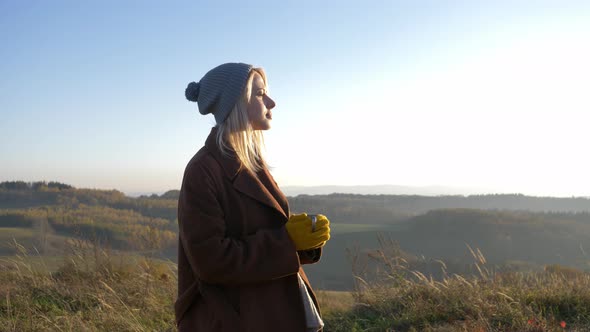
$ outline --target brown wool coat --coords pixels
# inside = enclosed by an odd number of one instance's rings
[[[300,273],[316,305],[317,300],[300,265],[319,261],[322,249],[298,253],[284,226],[288,219],[289,211],[288,202],[267,170],[261,171],[256,176],[245,169],[241,169],[237,159],[222,155],[215,142],[216,127],[212,129],[204,147],[190,160],[185,170],[178,206],[179,238],[178,269],[178,296],[175,306],[176,321],[179,331],[265,331],[302,332],[306,330],[304,312],[296,273]]]

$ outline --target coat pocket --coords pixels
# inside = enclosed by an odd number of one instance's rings
[[[225,286],[227,287],[223,287],[222,291],[226,300],[231,307],[236,313],[239,317],[240,313],[240,289],[242,289],[238,286]]]
[[[197,303],[197,302],[202,300],[201,295],[199,284],[198,282],[194,282],[175,302],[174,307],[176,318],[177,326],[185,315],[189,309]]]
[[[211,285],[202,285],[202,292],[205,304],[210,308],[214,317],[223,324],[223,330],[232,331],[239,331],[242,325],[241,323],[239,303],[239,293],[236,288],[235,292],[228,291],[233,288],[222,287]],[[237,302],[233,305],[230,297],[238,296]],[[236,295],[228,295],[232,293]]]

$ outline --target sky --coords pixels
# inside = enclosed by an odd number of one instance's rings
[[[584,1],[234,1],[82,1],[0,0],[0,181],[59,181],[81,188],[117,189],[127,193],[158,193],[179,188],[186,163],[200,149],[215,122],[212,115],[201,116],[196,105],[183,98],[187,83],[199,80],[210,69],[224,62],[245,62],[266,69],[271,97],[276,101],[272,129],[265,133],[266,155],[279,186],[360,185],[441,186],[466,188],[493,193],[518,193],[541,196],[590,196],[589,114],[590,105],[590,2]]]

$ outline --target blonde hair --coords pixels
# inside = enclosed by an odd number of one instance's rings
[[[252,126],[249,120],[247,109],[250,101],[252,90],[252,84],[254,73],[260,74],[266,86],[267,83],[265,73],[262,68],[253,68],[250,73],[244,90],[238,101],[224,122],[218,125],[216,141],[222,153],[227,156],[231,156],[233,151],[240,161],[242,166],[255,174],[259,171],[267,167],[263,154],[264,144],[264,138],[261,130],[253,130]]]

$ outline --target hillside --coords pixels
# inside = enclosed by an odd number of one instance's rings
[[[590,246],[590,200],[583,198],[558,198],[515,195],[442,196],[367,195],[332,194],[315,196],[303,195],[289,198],[292,212],[313,212],[326,214],[332,222],[332,238],[325,248],[321,263],[307,267],[309,276],[323,289],[346,290],[353,288],[351,251],[358,247],[360,257],[356,262],[370,262],[371,258],[380,248],[379,234],[393,242],[413,268],[438,278],[442,277],[440,266],[435,260],[442,259],[447,262],[449,272],[472,272],[472,259],[469,248],[479,249],[497,269],[538,269],[545,264],[560,264],[586,269],[588,260],[585,252]],[[0,255],[14,254],[13,238],[28,248],[35,247],[41,254],[58,255],[63,252],[66,243],[72,239],[83,239],[102,242],[115,250],[141,253],[148,252],[175,261],[178,230],[176,215],[178,190],[172,190],[160,195],[129,197],[116,190],[81,189],[55,182],[2,182],[0,188]],[[370,269],[371,263],[363,263]]]

